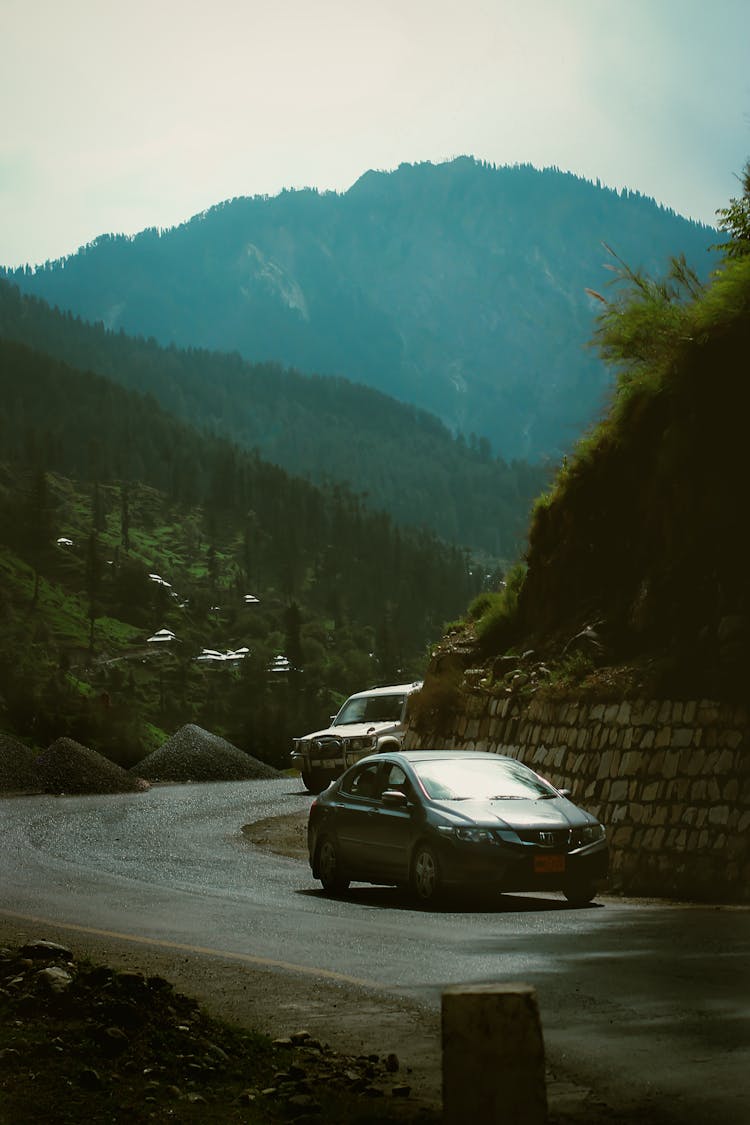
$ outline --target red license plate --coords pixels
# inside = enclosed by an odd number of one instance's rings
[[[538,874],[559,874],[565,872],[565,856],[558,854],[551,854],[549,855],[539,855],[534,857],[534,872]]]

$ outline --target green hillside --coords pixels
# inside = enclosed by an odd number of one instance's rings
[[[359,499],[339,486],[321,490],[220,439],[204,436],[165,414],[154,401],[20,345],[0,342],[0,601],[0,727],[39,747],[64,734],[129,765],[175,728],[194,721],[268,761],[284,764],[291,735],[319,725],[346,693],[377,681],[417,677],[427,646],[477,587],[464,554],[425,532],[397,528],[389,516],[364,509]],[[246,653],[226,660],[196,660],[204,649]],[[174,641],[149,641],[161,629],[174,633]]]
[[[508,464],[491,454],[486,444],[455,439],[437,418],[368,388],[337,377],[308,377],[275,364],[249,364],[236,355],[160,347],[154,340],[134,339],[50,309],[45,302],[21,294],[16,287],[0,280],[0,337],[21,342],[80,369],[94,371],[128,387],[152,396],[169,412],[200,429],[225,437],[289,471],[326,486],[336,481],[365,497],[369,508],[386,510],[400,525],[426,526],[443,538],[500,559],[514,558],[523,540],[532,503],[549,481],[550,468],[518,461]]]
[[[504,591],[474,603],[470,632],[485,659],[526,650],[555,668],[554,677],[606,687],[618,681],[678,698],[703,693],[711,697],[746,699],[750,653],[750,572],[744,552],[747,494],[746,434],[750,400],[750,169],[745,178],[745,195],[724,211],[723,222],[733,239],[725,248],[721,266],[705,286],[676,258],[664,280],[654,280],[620,262],[615,288],[598,295],[602,309],[595,340],[604,358],[617,371],[617,389],[607,417],[580,441],[549,492],[537,502],[531,524],[526,565],[517,568]]]

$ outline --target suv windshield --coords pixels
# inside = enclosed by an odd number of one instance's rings
[[[403,694],[352,697],[344,705],[334,721],[334,726],[367,722],[382,722],[387,721],[400,722],[405,698]]]
[[[414,768],[429,797],[435,800],[446,800],[534,799],[557,796],[557,792],[521,762],[499,759],[492,761],[468,757],[465,761],[453,759],[437,759],[416,764]]]

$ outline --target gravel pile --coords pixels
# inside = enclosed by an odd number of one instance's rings
[[[188,724],[182,727],[155,751],[135,765],[130,772],[152,781],[195,782],[214,781],[247,780],[280,777],[279,772],[272,767],[247,754],[229,742],[194,724]]]
[[[82,745],[70,738],[64,737],[56,740],[48,749],[37,756],[34,763],[38,786],[45,792],[73,794],[101,794],[139,791],[144,788],[143,782],[97,752]]]
[[[35,765],[36,752],[32,750],[19,741],[7,734],[0,732],[0,792],[38,792],[41,787]]]

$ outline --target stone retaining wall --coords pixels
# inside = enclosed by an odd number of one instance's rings
[[[627,893],[732,902],[750,901],[750,730],[748,707],[709,701],[540,702],[507,695],[499,697],[475,688],[464,694],[465,703],[447,732],[438,736],[408,730],[404,748],[447,748],[484,750],[518,757],[559,788],[571,788],[574,800],[596,816],[607,826],[610,846],[610,889]]]

